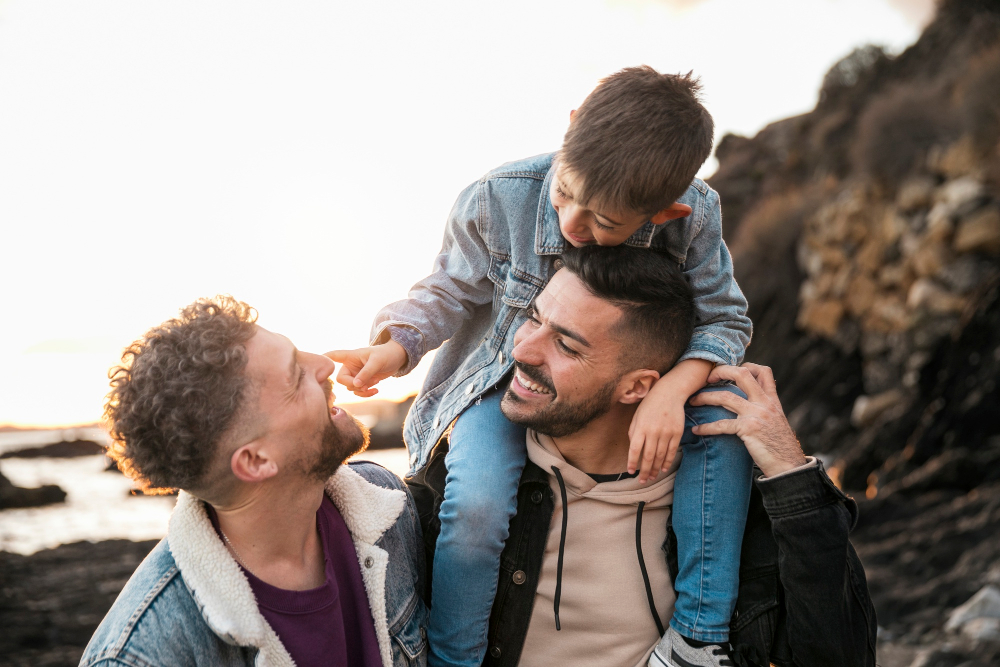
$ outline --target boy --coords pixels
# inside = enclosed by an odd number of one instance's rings
[[[497,389],[512,367],[513,335],[525,318],[525,310],[548,281],[566,244],[652,247],[670,253],[682,267],[694,290],[698,324],[690,345],[674,368],[658,381],[636,413],[630,432],[629,472],[643,482],[668,470],[685,429],[685,402],[704,385],[715,364],[740,364],[751,333],[745,300],[733,278],[731,260],[722,238],[719,196],[694,176],[712,149],[713,121],[698,99],[699,84],[692,76],[661,75],[650,67],[627,68],[603,80],[574,113],[560,152],[506,164],[465,189],[453,208],[433,273],[412,288],[408,299],[388,305],[375,317],[371,347],[329,354],[344,365],[336,379],[360,396],[372,396],[378,380],[410,372],[424,354],[442,344],[404,426],[412,473],[424,465],[433,446],[454,421],[433,571],[431,622],[428,635],[431,665],[481,665],[499,561],[515,506],[517,484],[525,459],[525,431],[506,420],[498,409],[504,387]],[[746,454],[743,466],[720,465],[707,438],[686,446],[675,484],[673,522],[679,549],[678,599],[666,638],[704,665],[720,664],[718,645],[725,644],[737,589],[739,551],[750,492],[752,461]]]

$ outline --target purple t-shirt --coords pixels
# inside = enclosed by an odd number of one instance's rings
[[[261,580],[242,567],[257,600],[258,608],[299,667],[324,667],[345,665],[351,667],[382,667],[382,662],[369,604],[352,538],[340,513],[330,499],[325,496],[317,515],[317,525],[324,550],[326,581],[322,586],[310,590],[294,591],[277,588]],[[209,505],[209,514],[217,532],[221,533],[215,511]]]

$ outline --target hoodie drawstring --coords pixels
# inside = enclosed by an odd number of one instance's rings
[[[641,531],[643,510],[646,503],[643,501],[638,502],[638,508],[636,516],[636,527],[635,531],[636,549],[639,565],[643,579],[649,608],[661,637],[665,634],[665,630],[656,609],[649,579],[642,552]],[[560,551],[560,571],[561,569],[561,549]],[[558,582],[557,584],[557,601],[558,599]]]
[[[557,631],[561,630],[559,616],[559,612],[563,566],[568,517],[568,505],[567,494],[565,484],[559,469],[555,466],[551,466],[559,486],[562,504],[562,522],[557,564],[557,575],[554,599],[554,605],[555,625]]]

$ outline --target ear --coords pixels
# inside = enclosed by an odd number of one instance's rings
[[[572,122],[574,118],[576,111],[575,109],[570,111],[570,122]]]
[[[692,208],[686,204],[675,203],[670,206],[659,211],[649,221],[657,225],[662,224],[669,220],[686,217],[692,213]]]
[[[231,468],[235,476],[242,481],[253,483],[265,481],[278,473],[278,465],[273,459],[269,458],[265,452],[259,449],[257,443],[251,443],[239,448],[234,452],[231,458]]]
[[[647,395],[654,384],[659,379],[660,375],[657,371],[649,369],[640,369],[627,374],[619,381],[618,388],[618,402],[625,404],[634,404],[639,402]]]

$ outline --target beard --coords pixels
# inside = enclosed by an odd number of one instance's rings
[[[509,387],[501,402],[501,411],[510,421],[551,437],[564,437],[580,431],[593,420],[607,413],[612,407],[611,399],[620,378],[614,379],[599,388],[584,399],[573,403],[560,402],[550,379],[544,376],[539,369],[516,364],[517,369],[534,382],[551,391],[552,400],[543,407],[533,408]],[[515,382],[517,378],[512,378],[511,383]]]
[[[348,458],[365,450],[368,446],[370,439],[370,433],[364,425],[349,413],[345,413],[350,418],[349,422],[342,427],[338,427],[330,416],[319,435],[320,443],[319,451],[306,466],[306,472],[311,478],[323,481],[328,480]]]

